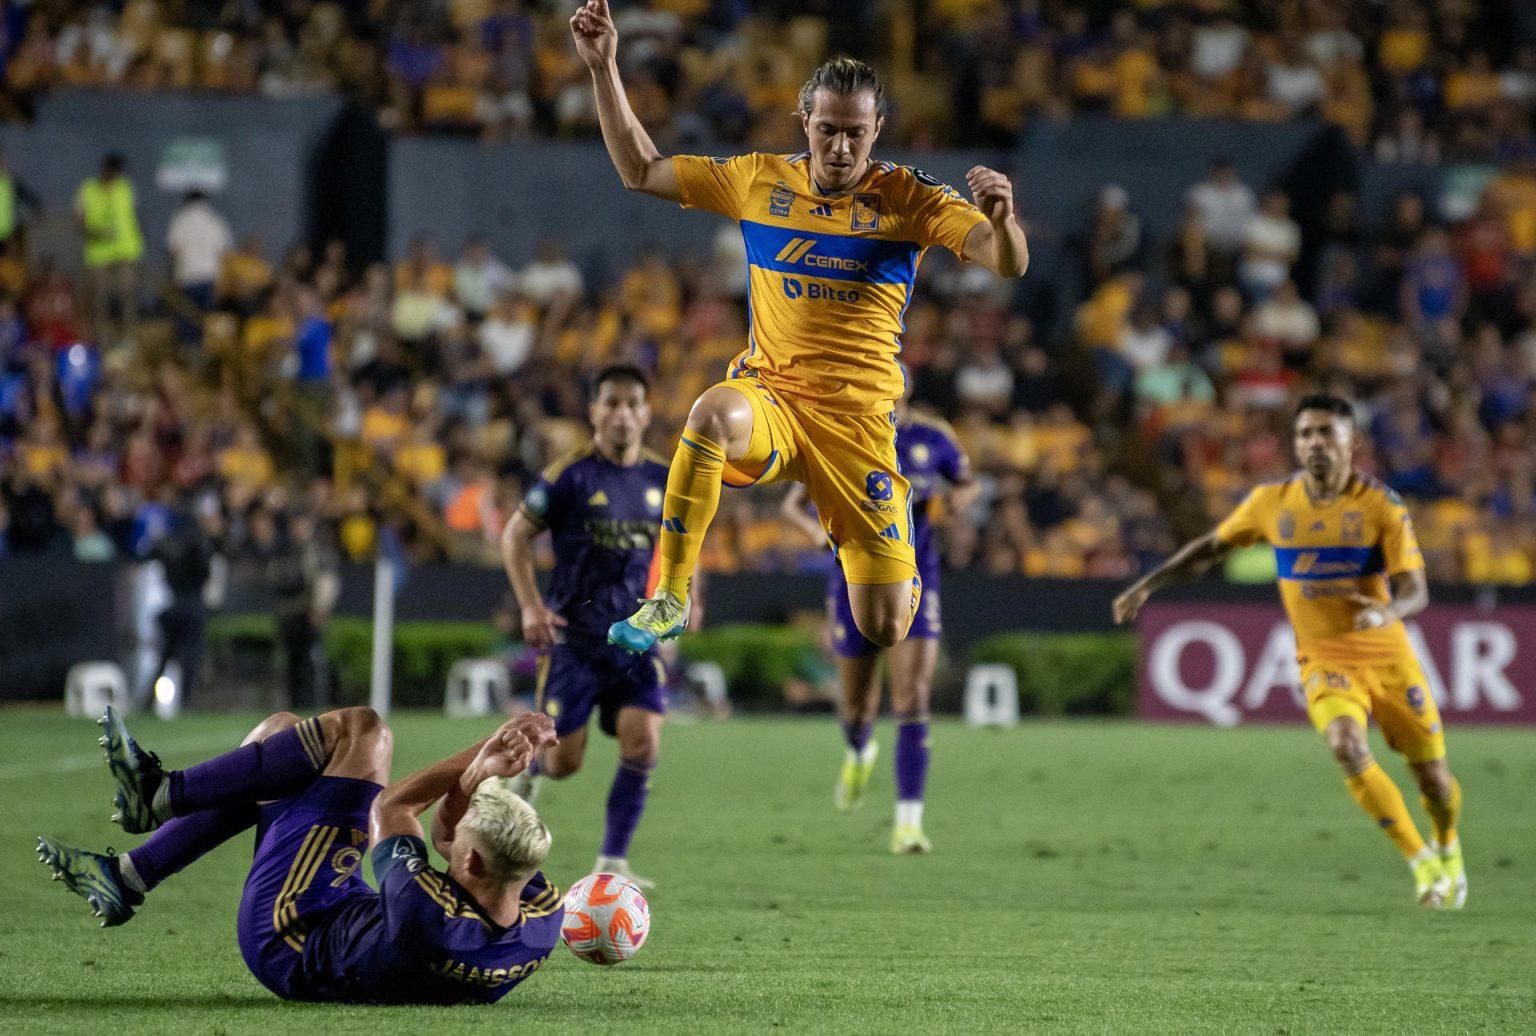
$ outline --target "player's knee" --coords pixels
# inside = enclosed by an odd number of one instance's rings
[[[333,711],[323,718],[332,721],[326,725],[328,735],[334,735],[334,741],[328,736],[327,740],[333,745],[343,742],[353,746],[366,746],[373,749],[386,751],[392,748],[392,735],[390,729],[377,711],[367,706],[356,706]]]
[[[271,714],[253,729],[242,742],[242,745],[264,740],[269,737],[284,730],[295,726],[302,721],[299,716],[290,712],[282,711]]]
[[[750,408],[741,394],[733,389],[717,386],[708,390],[700,396],[691,409],[687,422],[687,427],[724,448],[734,440],[750,435],[752,418]]]
[[[1372,762],[1368,744],[1363,737],[1358,736],[1354,731],[1334,733],[1329,739],[1329,747],[1336,761],[1350,774],[1356,774],[1367,768]]]
[[[1418,765],[1413,768],[1417,782],[1422,793],[1430,799],[1440,802],[1448,801],[1452,795],[1452,776],[1447,766],[1442,762]]]
[[[861,633],[873,643],[882,648],[890,648],[901,642],[905,635],[907,624],[904,617],[893,615],[879,615],[859,624]]]
[[[562,780],[571,776],[578,772],[581,768],[583,760],[579,758],[569,759],[556,756],[548,756],[541,762],[539,771],[542,775],[555,780]]]

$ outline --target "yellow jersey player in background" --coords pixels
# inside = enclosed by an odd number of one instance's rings
[[[1414,875],[1420,904],[1459,909],[1466,900],[1467,883],[1457,828],[1462,790],[1448,768],[1441,719],[1402,622],[1429,603],[1424,565],[1403,500],[1388,487],[1353,470],[1354,414],[1348,401],[1329,395],[1310,395],[1300,401],[1294,419],[1294,446],[1303,469],[1285,481],[1256,487],[1216,529],[1182,547],[1168,561],[1123,592],[1113,603],[1116,622],[1131,622],[1152,591],[1210,567],[1230,549],[1263,540],[1274,546],[1282,600],[1295,630],[1308,715],[1343,768],[1350,794],[1402,852]],[[1434,840],[1426,846],[1397,787],[1373,759],[1367,740],[1367,717],[1374,715],[1390,747],[1405,756],[1422,793],[1421,801],[1432,822]]]
[[[899,353],[902,319],[922,253],[936,244],[1008,278],[1023,275],[1028,259],[1024,233],[1014,217],[1011,183],[999,172],[977,166],[967,174],[975,205],[921,172],[870,158],[887,110],[884,88],[873,68],[849,58],[834,59],[817,70],[800,94],[800,117],[810,149],[794,156],[752,154],[726,159],[660,155],[626,100],[616,61],[617,35],[605,0],[589,0],[570,20],[578,51],[592,73],[603,139],[626,187],[738,220],[746,243],[750,278],[748,342],[725,379],[696,400],[671,465],[663,510],[658,588],[633,617],[613,625],[610,640],[636,652],[680,633],[686,625],[689,585],[706,530],[716,513],[722,480],[736,487],[787,477],[805,484],[849,583],[852,615],[861,634],[882,648],[899,643],[909,628],[921,589],[915,563],[910,486],[900,472],[895,445],[895,403],[904,388]]]

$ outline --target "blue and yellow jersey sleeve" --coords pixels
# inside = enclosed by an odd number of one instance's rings
[[[727,158],[714,158],[699,156],[674,156],[671,160],[681,195],[681,204],[686,208],[697,208],[715,212],[733,219],[740,219],[745,209],[749,191],[757,171],[759,154],[749,154]]]
[[[1376,492],[1381,532],[1380,547],[1383,557],[1384,569],[1389,576],[1425,568],[1425,562],[1405,504],[1395,492],[1385,487],[1379,487]]]
[[[986,218],[975,205],[965,199],[953,188],[919,170],[908,169],[908,204],[912,213],[912,226],[920,244],[925,247],[940,246],[963,258],[965,240]]]
[[[1220,543],[1234,547],[1247,547],[1264,538],[1262,522],[1268,515],[1264,495],[1272,497],[1273,493],[1265,494],[1266,487],[1257,487],[1249,492],[1241,502],[1216,528],[1215,535]]]

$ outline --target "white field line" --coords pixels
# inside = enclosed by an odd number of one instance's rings
[[[64,774],[105,767],[103,752],[99,748],[93,752],[59,757],[55,759],[5,765],[0,765],[0,781]],[[176,752],[204,751],[216,748],[235,748],[241,734],[205,735],[158,741],[153,748],[169,753]],[[99,735],[100,729],[92,724],[93,738]]]

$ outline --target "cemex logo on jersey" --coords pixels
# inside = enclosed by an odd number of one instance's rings
[[[804,239],[796,237],[791,239],[775,257],[775,261],[822,269],[828,269],[849,272],[866,272],[869,268],[868,262],[848,257],[817,255],[810,250],[817,244],[817,239]]]

